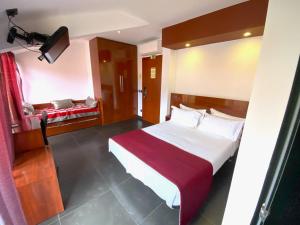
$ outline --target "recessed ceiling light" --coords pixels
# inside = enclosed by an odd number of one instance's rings
[[[119,30],[116,32],[119,34],[122,32]]]
[[[185,46],[186,47],[190,47],[192,45],[190,43],[186,43]]]
[[[246,32],[242,35],[245,37],[248,37],[252,35],[252,33],[250,32]]]

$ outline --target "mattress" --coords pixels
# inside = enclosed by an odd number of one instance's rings
[[[42,111],[46,111],[48,115],[48,123],[62,122],[63,121],[73,119],[90,116],[99,115],[98,109],[97,107],[91,108],[88,107],[84,104],[77,104],[73,106],[74,107],[64,109],[60,109],[48,108],[40,110],[36,110],[34,116],[41,118]]]
[[[143,129],[146,132],[151,135],[169,143],[183,150],[200,157],[210,162],[213,167],[213,174],[215,174],[226,161],[232,156],[233,156],[238,147],[238,142],[232,142],[231,140],[215,135],[204,133],[195,129],[183,127],[172,122],[168,121],[160,124],[151,126]],[[171,182],[138,158],[111,139],[109,139],[109,151],[112,152],[125,168],[127,172],[137,179],[141,181],[147,186],[151,188],[159,197],[166,201],[166,203],[170,208],[180,205],[180,192],[176,185]]]

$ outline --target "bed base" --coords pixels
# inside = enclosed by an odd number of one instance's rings
[[[99,126],[102,124],[101,120],[99,116],[95,117],[86,117],[69,120],[61,122],[53,123],[48,124],[46,131],[46,134],[48,137],[77,130],[85,128],[87,128],[95,126]]]

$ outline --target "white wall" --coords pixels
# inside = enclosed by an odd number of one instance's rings
[[[250,98],[262,41],[262,37],[254,37],[237,40],[177,50],[170,50],[163,47],[163,55],[162,76],[161,97],[160,122],[165,121],[165,116],[169,113],[170,103],[170,92],[186,94],[225,98],[248,101]]]
[[[72,41],[70,46],[66,50],[57,60],[54,64],[48,64],[45,60],[41,62],[36,58],[40,55],[37,53],[27,51],[16,55],[16,61],[19,67],[23,83],[23,89],[25,101],[32,103],[42,103],[57,99],[69,98],[76,99],[84,99],[88,96],[93,96],[93,91],[92,78],[90,68],[90,64],[89,45],[88,41],[78,40],[76,41]]]
[[[180,93],[204,96],[217,97],[241,100],[249,100],[252,89],[252,85],[255,74],[261,46],[262,38],[260,37],[256,37],[212,44],[196,47],[182,49],[176,51],[176,56],[177,60],[176,65],[175,92]]]
[[[300,0],[286,0],[288,1],[275,0],[269,1],[269,6],[262,47],[258,68],[249,107],[247,118],[241,143],[231,186],[228,200],[222,225],[230,225],[235,224],[246,225],[250,224],[261,190],[269,164],[276,142],[287,104],[291,88],[295,73],[300,51],[300,16],[299,12],[300,8]]]
[[[175,79],[176,59],[176,51],[171,49],[163,48],[162,51],[163,56],[162,67],[161,91],[161,95],[160,114],[160,122],[166,121],[165,120],[165,116],[169,114],[170,108],[170,93],[174,92],[175,83]]]
[[[162,65],[161,103],[160,110],[160,122],[165,121],[165,116],[169,113],[170,103],[170,92],[198,95],[243,100],[249,101],[258,60],[262,41],[262,37],[255,37],[231,41],[189,48],[178,50],[162,49],[163,60]],[[142,89],[142,66],[141,45],[139,46],[138,71],[139,76],[138,83],[139,89]],[[141,115],[140,109],[142,109],[142,94],[139,92],[138,105],[138,113]]]

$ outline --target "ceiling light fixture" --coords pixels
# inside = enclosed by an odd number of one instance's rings
[[[119,34],[122,32],[119,30],[116,32]]]
[[[190,43],[186,43],[185,46],[186,47],[190,47],[192,45]]]
[[[246,32],[242,35],[245,37],[248,37],[252,35],[252,33],[250,32]]]

